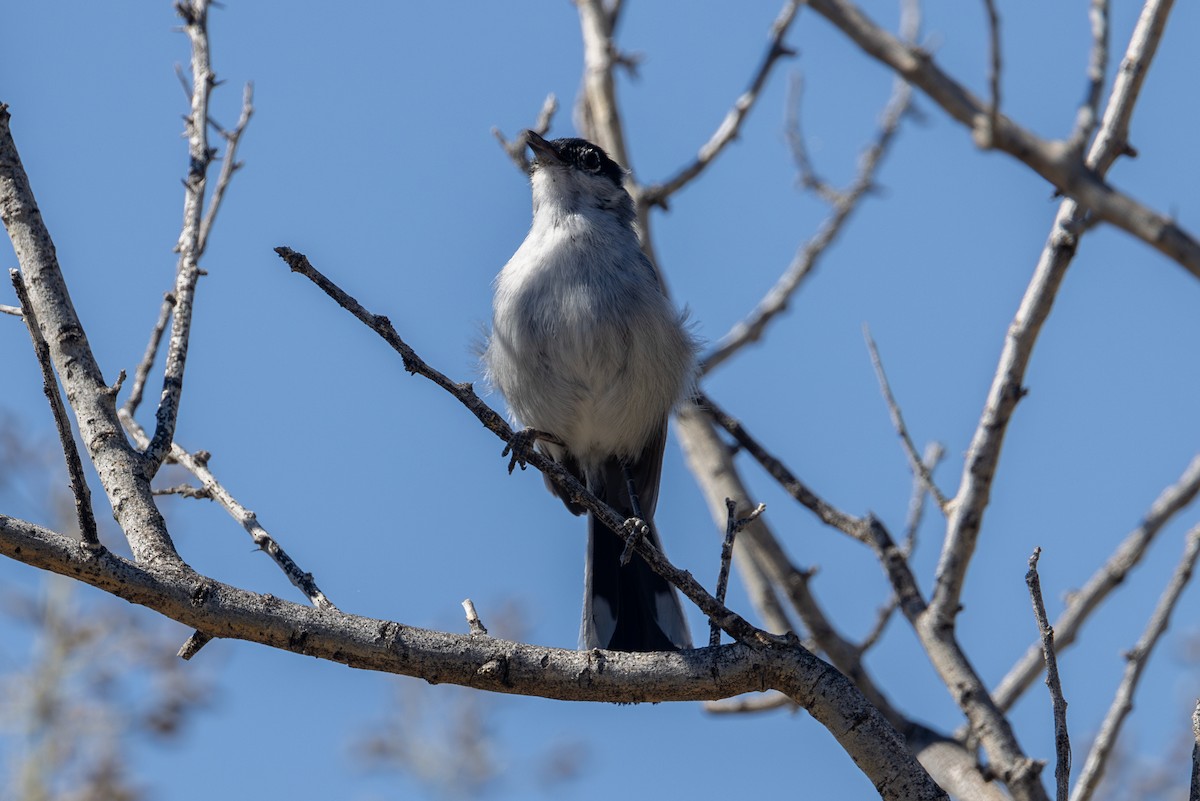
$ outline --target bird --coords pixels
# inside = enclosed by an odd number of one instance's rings
[[[484,376],[504,396],[513,420],[535,434],[536,448],[559,463],[594,494],[625,518],[638,517],[648,524],[647,540],[661,550],[661,541],[654,526],[668,422],[673,409],[695,389],[697,343],[683,314],[670,301],[657,269],[640,247],[633,201],[624,184],[626,172],[598,145],[577,137],[548,140],[528,130],[523,135],[534,156],[530,169],[533,215],[528,235],[494,280],[492,328],[483,351]],[[584,601],[578,647],[641,652],[690,649],[693,643],[677,591],[636,553],[622,566],[624,539],[589,512]],[[547,486],[576,516],[587,512],[546,478]]]

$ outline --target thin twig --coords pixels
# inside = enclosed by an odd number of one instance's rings
[[[492,127],[491,132],[509,157],[523,173],[529,173],[531,168],[527,153],[527,138],[524,131],[512,140],[507,140],[501,131],[497,127]],[[555,94],[549,93],[544,101],[536,122],[530,129],[543,137],[548,133],[554,115],[558,108],[558,102]]]
[[[1192,750],[1192,767],[1189,797],[1189,801],[1200,801],[1200,702],[1198,700],[1191,719],[1194,742]]]
[[[34,351],[42,373],[44,393],[50,406],[65,459],[82,542],[88,548],[97,549],[101,548],[89,489],[75,442],[70,422],[63,404],[50,356],[50,351],[42,333],[21,272],[16,269],[10,269],[10,277],[23,313],[23,318],[32,340]]]
[[[177,652],[177,656],[181,659],[185,660],[189,660],[193,657],[214,637],[196,629],[187,639]]]
[[[875,342],[868,327],[864,322],[863,332],[870,356],[871,361],[893,424],[900,438],[914,475],[922,482],[941,510],[946,511],[948,500],[935,483],[932,475],[921,456],[917,451],[905,424],[900,408],[892,392]]]
[[[190,112],[185,121],[188,136],[189,170],[184,182],[185,194],[182,226],[177,246],[179,254],[174,292],[175,304],[163,378],[163,386],[156,414],[155,430],[143,454],[143,472],[147,478],[153,478],[170,451],[177,422],[188,349],[196,284],[201,273],[199,266],[201,236],[208,169],[214,154],[208,143],[209,98],[216,81],[211,68],[207,27],[208,0],[180,0],[174,7],[183,20],[192,48],[191,63],[192,71]]]
[[[169,454],[170,458],[192,474],[200,483],[200,488],[193,490],[194,496],[212,499],[223,507],[229,515],[239,522],[258,548],[269,556],[284,573],[292,584],[303,593],[313,606],[324,609],[336,609],[334,605],[318,587],[311,573],[302,570],[258,521],[256,514],[239,503],[217,479],[208,467],[209,454],[204,451],[192,453],[173,442]],[[140,446],[144,447],[148,440],[147,433],[126,409],[120,409],[119,417],[126,430]]]
[[[980,146],[989,149],[993,147],[995,132],[998,126],[999,112],[1001,104],[1001,85],[1002,59],[999,17],[994,0],[984,0],[988,21],[989,59],[988,80],[990,97],[986,119],[986,126],[979,134],[981,138]]]
[[[837,193],[833,210],[818,230],[797,252],[789,265],[771,289],[745,319],[736,323],[700,361],[702,375],[706,374],[747,345],[760,340],[771,322],[788,308],[791,299],[804,281],[812,272],[822,256],[836,240],[862,199],[874,185],[875,177],[909,107],[911,91],[905,82],[897,80],[893,93],[883,113],[879,129],[874,140],[860,157],[857,175],[849,187]]]
[[[818,175],[808,149],[802,127],[800,110],[804,84],[803,76],[794,73],[789,82],[785,116],[785,133],[793,161],[799,173],[800,185],[814,193],[830,205],[835,206],[843,199],[846,193],[830,184]]]
[[[470,383],[456,383],[426,363],[404,342],[386,317],[373,314],[315,268],[304,255],[286,247],[276,247],[276,252],[293,271],[305,276],[337,303],[374,331],[401,355],[405,370],[430,380],[456,398],[487,428],[508,445],[513,443],[515,435],[503,417],[481,400]],[[678,569],[644,537],[638,537],[634,549],[654,571],[676,587],[733,638],[752,647],[760,647],[791,639],[770,634],[752,625],[739,615],[718,602],[688,572]],[[568,498],[592,512],[601,523],[613,532],[624,531],[627,521],[595,496],[561,465],[533,448],[521,448],[519,462],[533,465],[553,482],[563,498]]]
[[[1071,760],[1070,744],[1066,718],[1067,703],[1064,696],[1058,671],[1054,640],[1054,631],[1047,618],[1037,567],[1042,548],[1037,547],[1029,559],[1029,566],[1026,579],[1040,636],[1046,669],[1046,682],[1052,701],[1055,738],[1056,761],[1055,765],[1056,801],[1067,801]]]
[[[171,313],[175,303],[174,295],[168,292],[164,294],[163,302],[160,308],[159,316],[153,329],[145,352],[135,371],[130,394],[122,408],[131,415],[135,413],[142,400],[145,384],[153,367],[163,335],[171,319]]]
[[[683,405],[676,412],[677,430],[685,456],[710,510],[715,525],[722,527],[726,520],[724,497],[747,498],[751,495],[733,461],[735,448],[719,435],[711,420],[695,405]],[[735,566],[738,570],[748,597],[764,628],[775,633],[800,630],[789,617],[779,596],[777,575],[791,564],[780,542],[766,521],[760,517],[739,536],[735,546]]]
[[[696,405],[720,427],[726,430],[783,488],[792,497],[812,512],[824,523],[861,542],[869,543],[868,524],[865,520],[845,513],[823,500],[801,481],[781,462],[767,451],[745,428],[741,423],[718,406],[701,391],[696,396]]]
[[[921,479],[919,475],[914,475],[909,506],[905,522],[905,534],[901,549],[905,556],[911,556],[915,549],[917,534],[923,517],[925,505],[926,485]],[[931,475],[945,455],[945,450],[942,444],[935,441],[927,444],[921,458],[922,465],[925,471]]]
[[[746,91],[739,96],[709,140],[700,148],[695,159],[665,181],[646,187],[642,192],[640,200],[649,205],[666,206],[671,196],[702,174],[705,170],[739,134],[743,123],[759,98],[766,81],[774,66],[781,58],[794,55],[794,51],[783,42],[801,6],[801,0],[788,0],[771,26],[768,47]]]
[[[910,558],[915,549],[917,535],[925,507],[925,500],[928,494],[925,482],[914,472],[910,502],[905,524],[905,535],[899,550],[905,558]],[[864,654],[878,642],[892,616],[899,606],[899,598],[894,593],[888,602],[878,610],[875,623],[858,647],[860,654]],[[944,449],[940,443],[934,442],[927,446],[921,461],[930,475],[944,456]]]
[[[1087,69],[1088,89],[1077,113],[1075,126],[1068,140],[1068,148],[1082,157],[1088,141],[1094,132],[1099,121],[1100,109],[1099,109],[1108,61],[1109,17],[1109,0],[1092,0],[1089,10],[1089,18],[1092,36],[1092,42]]]
[[[1100,782],[1106,769],[1124,721],[1133,708],[1133,698],[1144,670],[1157,643],[1169,625],[1171,616],[1184,589],[1190,580],[1200,554],[1200,524],[1196,524],[1187,534],[1184,552],[1147,623],[1141,636],[1131,651],[1126,654],[1126,666],[1122,680],[1088,755],[1071,797],[1071,801],[1089,801]]]
[[[5,304],[0,304],[0,314],[6,314],[18,317],[23,317],[20,307],[12,306]]]
[[[737,504],[732,498],[726,498],[727,514],[727,525],[720,556],[720,566],[715,595],[718,602],[724,604],[725,600],[736,535],[765,511],[765,505],[761,503],[744,518],[736,517]],[[715,647],[720,644],[720,629],[715,623],[710,625],[710,646]]]
[[[153,490],[153,495],[160,496],[177,495],[184,498],[193,499],[211,499],[212,495],[208,489],[204,487],[197,487],[187,484],[181,484],[175,486],[164,488],[160,488]]]
[[[745,695],[720,701],[711,701],[704,704],[704,711],[715,714],[749,714],[766,712],[781,708],[788,708],[794,711],[799,708],[793,699],[782,693],[775,691],[757,695]]]
[[[487,635],[488,631],[479,617],[472,600],[468,598],[462,601],[462,606],[464,610],[471,635],[476,636]]]
[[[242,107],[238,122],[232,131],[219,130],[226,140],[227,144],[217,182],[209,202],[206,214],[201,224],[197,244],[197,259],[205,252],[209,235],[214,224],[225,194],[234,173],[243,165],[236,160],[238,145],[254,111],[253,102],[253,84],[249,82],[244,87]]]
[[[1072,594],[1070,603],[1054,623],[1057,647],[1062,650],[1072,643],[1091,614],[1112,591],[1122,585],[1130,571],[1138,565],[1159,532],[1175,515],[1193,501],[1200,492],[1200,454],[1193,458],[1176,483],[1164,489],[1146,512],[1137,528],[1128,534],[1110,557],[1089,579],[1083,588]],[[1008,710],[1033,682],[1042,669],[1042,660],[1039,642],[1035,642],[1009,671],[993,693],[1001,709]]]

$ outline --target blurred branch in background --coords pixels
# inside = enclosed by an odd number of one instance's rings
[[[134,607],[60,576],[45,573],[30,586],[9,583],[0,592],[0,624],[6,633],[0,651],[0,753],[5,754],[0,797],[30,801],[88,800],[123,801],[157,797],[152,787],[146,786],[131,752],[142,743],[165,744],[179,738],[194,716],[210,704],[214,664],[194,670],[173,656],[173,641],[180,637],[178,624],[144,615]],[[61,468],[53,443],[32,440],[9,418],[0,418],[0,504],[6,508],[25,507],[32,516],[49,518],[64,531],[74,527],[73,499],[62,487]]]
[[[412,779],[437,796],[450,799],[476,799],[499,793],[568,793],[570,784],[581,778],[587,768],[588,746],[584,737],[554,738],[552,745],[531,754],[526,744],[512,741],[503,734],[508,704],[505,698],[454,686],[432,686],[403,679],[394,679],[392,699],[382,705],[382,711],[351,744],[352,755],[361,769],[385,775],[402,775]],[[521,607],[509,601],[489,611],[489,624],[496,635],[519,642],[527,638]]]

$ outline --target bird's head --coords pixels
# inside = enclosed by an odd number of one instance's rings
[[[631,223],[634,217],[633,202],[623,184],[625,170],[608,156],[602,148],[585,140],[577,138],[545,139],[533,131],[525,131],[526,140],[535,157],[531,174],[535,215],[542,208],[562,213],[586,213],[598,211],[609,213],[625,224]]]

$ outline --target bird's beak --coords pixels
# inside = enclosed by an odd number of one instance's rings
[[[531,130],[526,130],[524,133],[527,144],[533,152],[538,163],[547,164],[557,164],[562,162],[554,146],[537,133]]]

